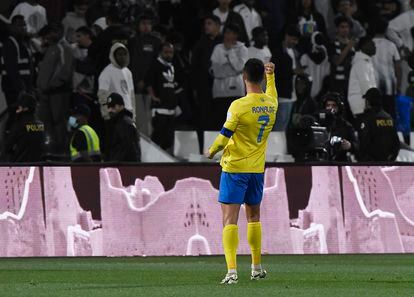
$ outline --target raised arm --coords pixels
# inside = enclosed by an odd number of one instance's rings
[[[266,89],[266,94],[276,100],[278,96],[275,84],[275,77],[274,73],[275,65],[272,63],[270,62],[265,64],[265,70],[267,82]]]

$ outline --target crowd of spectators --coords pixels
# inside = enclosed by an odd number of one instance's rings
[[[272,61],[276,66],[276,84],[280,100],[277,129],[287,131],[289,152],[299,160],[306,160],[308,155],[296,150],[297,131],[314,126],[325,126],[330,136],[331,149],[327,151],[329,160],[348,161],[353,157],[360,160],[393,161],[400,145],[395,139],[397,125],[403,127],[405,142],[409,143],[410,118],[402,115],[411,111],[399,109],[399,100],[414,94],[414,0],[295,0],[71,0],[10,0],[8,15],[1,17],[0,28],[1,87],[7,102],[8,112],[2,157],[2,161],[40,161],[49,158],[70,158],[75,161],[140,161],[139,132],[149,137],[165,151],[173,153],[174,129],[192,129],[198,132],[201,148],[203,144],[203,130],[220,130],[231,102],[245,94],[242,72],[245,62],[250,58],[257,58],[265,62]],[[369,153],[379,143],[389,151],[382,153]],[[26,142],[15,138],[22,133],[29,134]],[[19,156],[19,146],[25,147],[24,154]],[[114,147],[129,153],[114,153]]]

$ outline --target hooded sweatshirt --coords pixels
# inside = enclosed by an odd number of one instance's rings
[[[102,115],[105,119],[109,119],[109,115],[107,110],[107,106],[102,105],[106,103],[108,96],[112,93],[118,93],[123,97],[126,109],[130,111],[134,114],[133,101],[135,98],[133,80],[131,71],[127,67],[121,68],[120,66],[116,61],[114,55],[115,51],[120,48],[124,48],[128,51],[124,45],[120,43],[115,43],[111,48],[109,57],[111,62],[102,72],[99,77],[99,82],[98,93],[99,101],[101,105],[101,109]]]
[[[62,21],[62,24],[64,28],[64,34],[66,39],[69,43],[73,43],[76,41],[75,38],[75,33],[77,29],[83,26],[87,26],[86,20],[84,16],[80,16],[74,12],[68,12],[65,17]]]

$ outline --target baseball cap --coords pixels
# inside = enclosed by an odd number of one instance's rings
[[[120,94],[116,93],[111,93],[107,99],[107,102],[103,105],[107,105],[109,107],[114,107],[116,105],[120,105],[125,106],[123,98]]]
[[[382,95],[381,91],[377,88],[373,87],[375,88],[371,88],[367,90],[367,91],[362,97],[366,99],[377,97],[382,97]]]
[[[377,88],[371,88],[367,90],[367,92],[362,97],[368,101],[372,105],[381,105],[382,101],[382,95],[381,91]]]

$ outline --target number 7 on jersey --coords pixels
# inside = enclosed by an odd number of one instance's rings
[[[262,124],[261,125],[257,139],[257,143],[260,143],[262,140],[263,135],[265,128],[268,124],[270,120],[269,116],[267,115],[263,115],[258,118],[258,122]]]

